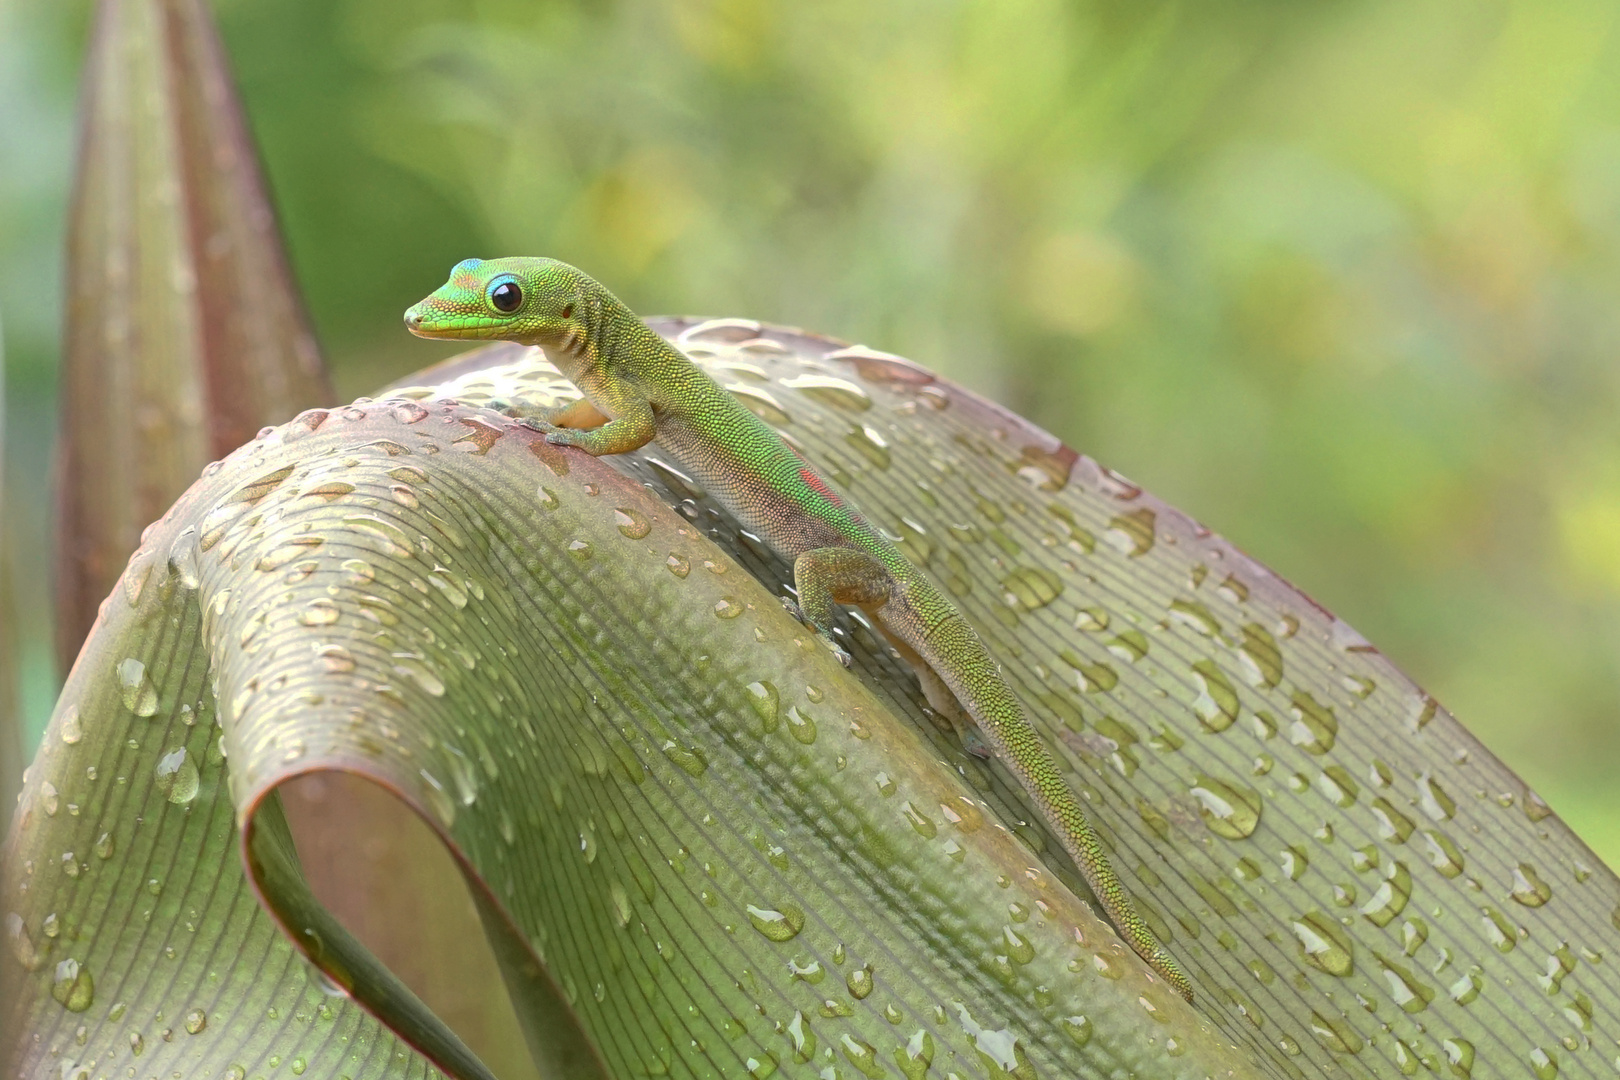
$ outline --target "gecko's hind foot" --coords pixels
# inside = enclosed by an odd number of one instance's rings
[[[779,598],[785,610],[795,619],[815,632],[817,637],[833,654],[845,668],[851,668],[853,661],[852,655],[844,648],[828,633],[809,621],[798,603],[790,597],[783,596]]]

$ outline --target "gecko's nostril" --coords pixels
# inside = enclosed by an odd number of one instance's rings
[[[421,317],[419,313],[413,309],[406,311],[404,317],[404,321],[407,328],[413,330],[419,328],[421,321]]]

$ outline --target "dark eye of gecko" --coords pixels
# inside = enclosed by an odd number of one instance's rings
[[[570,302],[562,309],[561,316],[564,319],[571,318],[573,311],[573,306]]]
[[[495,309],[504,313],[514,312],[522,304],[523,298],[522,290],[515,282],[506,281],[497,285],[490,291],[489,298],[492,305]]]

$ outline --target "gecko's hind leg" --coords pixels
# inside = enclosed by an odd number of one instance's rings
[[[954,694],[933,669],[908,643],[886,628],[879,615],[872,620],[881,628],[890,643],[914,671],[930,707],[950,722],[966,752],[982,759],[993,757],[993,750],[983,735],[977,723],[962,706]]]
[[[859,549],[843,547],[824,547],[802,552],[795,561],[794,572],[798,603],[789,607],[818,637],[846,668],[852,664],[852,656],[830,635],[836,604],[879,605],[888,599],[891,579],[884,567],[875,557]]]

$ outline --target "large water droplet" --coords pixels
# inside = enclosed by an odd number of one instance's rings
[[[1354,970],[1351,940],[1337,921],[1319,912],[1314,911],[1292,921],[1292,929],[1300,944],[1305,960],[1318,969],[1339,977],[1349,976]]]
[[[760,720],[763,733],[769,733],[775,731],[779,724],[779,704],[780,696],[776,687],[768,681],[758,681],[750,684],[745,688],[749,696],[749,703]]]
[[[935,1045],[931,1035],[924,1029],[918,1028],[904,1046],[896,1048],[894,1052],[895,1062],[907,1080],[922,1080],[930,1068],[935,1052]]]
[[[59,726],[60,737],[62,742],[70,745],[77,744],[83,736],[83,729],[79,711],[77,704],[70,704],[63,711]]]
[[[1405,864],[1397,861],[1392,863],[1386,874],[1386,878],[1369,898],[1360,912],[1377,926],[1386,926],[1403,911],[1409,899],[1412,887],[1410,873]]]
[[[183,805],[192,801],[197,795],[199,788],[199,775],[195,764],[183,746],[162,756],[154,768],[155,784],[159,791],[165,794],[170,802]]]
[[[746,912],[751,923],[764,937],[776,942],[784,942],[792,939],[803,929],[805,914],[799,908],[789,905],[782,905],[781,910],[762,908],[750,904],[746,906]]]
[[[861,412],[871,408],[872,400],[865,390],[855,383],[834,377],[814,374],[804,374],[779,381],[784,387],[799,390],[813,398],[846,411]]]
[[[1407,1013],[1416,1013],[1425,1010],[1433,999],[1435,990],[1425,984],[1410,970],[1381,956],[1376,956],[1394,1003]]]
[[[642,539],[650,533],[652,526],[650,520],[641,511],[634,508],[621,507],[614,510],[614,520],[619,532],[630,539]]]
[[[1192,668],[1199,682],[1200,691],[1192,706],[1202,725],[1211,732],[1223,731],[1233,723],[1238,716],[1239,702],[1235,689],[1225,674],[1211,660],[1203,659],[1193,664]]]
[[[1434,778],[1430,770],[1424,770],[1420,775],[1418,781],[1420,805],[1426,814],[1437,822],[1447,820],[1455,815],[1456,809],[1455,803]]]
[[[1308,691],[1300,690],[1292,695],[1291,710],[1295,718],[1288,730],[1289,741],[1310,753],[1320,755],[1325,754],[1332,749],[1336,741],[1338,726],[1332,707],[1321,705]]]
[[[115,669],[125,707],[139,717],[151,717],[157,712],[159,701],[157,692],[147,674],[145,664],[136,658],[126,658],[118,663]]]
[[[1463,857],[1456,846],[1448,837],[1436,830],[1425,830],[1422,834],[1425,850],[1431,865],[1447,878],[1456,878],[1463,870],[1465,865]]]
[[[1441,1041],[1442,1048],[1446,1054],[1448,1063],[1454,1076],[1461,1080],[1468,1080],[1475,1057],[1475,1050],[1472,1043],[1463,1038],[1449,1038]]]
[[[817,735],[816,725],[812,717],[795,706],[790,706],[786,713],[786,718],[788,729],[793,738],[802,744],[808,745],[815,742]]]
[[[1254,832],[1261,815],[1261,798],[1257,792],[1238,783],[1200,776],[1190,792],[1198,800],[1200,814],[1211,831],[1227,839],[1236,840],[1247,838]]]
[[[52,997],[70,1012],[81,1013],[90,1008],[94,999],[94,984],[90,971],[75,959],[69,957],[56,965],[52,987]]]
[[[864,999],[869,996],[874,988],[873,972],[869,964],[851,970],[846,975],[846,984],[850,995],[858,1000]]]
[[[1283,660],[1275,639],[1271,633],[1257,623],[1249,623],[1242,628],[1243,639],[1239,646],[1239,659],[1243,667],[1246,680],[1252,686],[1271,689],[1280,683],[1283,672]]]
[[[1512,898],[1520,904],[1529,907],[1540,907],[1552,898],[1552,889],[1538,875],[1534,867],[1527,863],[1519,862],[1513,871]]]

